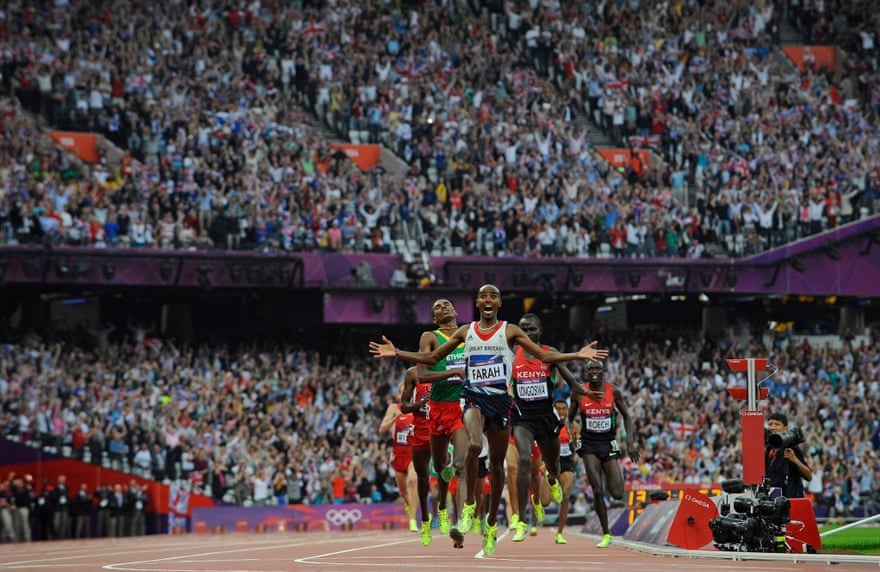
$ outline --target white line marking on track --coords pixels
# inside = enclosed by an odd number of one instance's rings
[[[358,547],[317,555],[307,557],[294,560],[294,562],[304,564],[322,564],[319,562],[314,562],[311,560],[330,557],[343,554],[347,554],[360,551],[371,550],[412,542],[412,539],[398,541],[375,545]],[[334,565],[340,564],[338,562],[333,564]]]
[[[133,561],[114,564],[109,564],[102,567],[106,570],[117,570],[143,572],[148,571],[152,572],[155,568],[137,568],[131,567],[138,565],[174,561],[179,561],[185,559],[199,558],[205,556],[215,556],[245,552],[249,552],[290,548],[306,545],[317,545],[330,543],[339,544],[339,538],[334,538],[329,540],[314,542],[316,541],[309,541],[293,543],[275,544],[267,546],[248,546],[241,548],[191,554],[184,554],[162,558],[137,561]],[[191,571],[174,570],[174,572],[189,572]],[[223,571],[226,572],[243,572],[241,571]]]

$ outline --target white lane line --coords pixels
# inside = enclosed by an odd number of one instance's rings
[[[246,552],[264,551],[300,547],[306,545],[316,545],[332,543],[337,545],[341,539],[334,538],[329,540],[314,542],[316,541],[309,541],[261,546],[256,547],[252,546],[227,550],[223,550],[190,554],[184,554],[162,558],[126,562],[104,565],[102,569],[109,570],[141,571],[150,570],[154,570],[154,568],[134,568],[133,566],[163,562],[176,561],[183,559],[187,559],[216,556]]]

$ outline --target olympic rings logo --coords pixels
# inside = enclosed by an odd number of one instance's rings
[[[354,509],[331,509],[327,511],[326,518],[329,523],[336,526],[340,526],[346,524],[353,524],[362,519],[362,512],[356,508]]]

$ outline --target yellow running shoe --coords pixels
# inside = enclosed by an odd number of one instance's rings
[[[520,522],[519,515],[515,513],[511,516],[511,517],[508,528],[511,529],[516,529],[519,522]]]
[[[557,532],[555,536],[555,543],[558,544],[567,544],[567,540],[564,537],[562,532]]]
[[[447,509],[438,509],[438,528],[443,535],[448,534],[451,528],[450,521]]]
[[[472,518],[473,522],[471,532],[475,535],[480,535],[482,531],[483,519],[478,517]]]
[[[421,541],[422,545],[426,547],[430,545],[432,540],[431,529],[431,521],[422,521],[421,536]]]
[[[545,515],[544,508],[539,499],[536,503],[536,500],[532,494],[531,497],[531,502],[534,509],[535,515],[538,525],[542,525],[545,519]]]
[[[612,535],[610,534],[604,534],[601,541],[596,545],[599,548],[607,548],[612,542]]]
[[[483,551],[485,556],[490,557],[493,555],[496,549],[497,541],[496,535],[497,533],[497,522],[493,525],[489,525],[487,520],[486,522],[483,540]]]
[[[561,505],[563,498],[563,493],[558,477],[553,484],[549,485],[552,499],[557,505]],[[549,475],[548,478],[548,485],[549,483]]]
[[[462,514],[458,522],[458,529],[462,534],[466,534],[472,529],[475,511],[476,507],[476,503],[470,504],[465,503],[463,506]]]
[[[519,522],[515,528],[515,533],[511,540],[514,542],[520,542],[524,541],[526,535],[527,529],[527,524],[524,522]]]
[[[418,524],[416,519],[410,517],[409,522],[409,531],[412,532],[419,532]]]

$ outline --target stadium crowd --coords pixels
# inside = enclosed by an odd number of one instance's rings
[[[861,11],[857,2],[658,2],[401,2],[399,6],[342,0],[324,3],[254,2],[235,8],[208,2],[135,3],[118,1],[57,0],[47,5],[7,2],[0,18],[0,63],[6,104],[0,141],[0,243],[49,241],[100,247],[355,251],[387,252],[417,223],[431,252],[517,256],[693,256],[754,253],[880,211],[878,13]],[[337,362],[311,352],[273,346],[192,348],[166,339],[149,344],[119,339],[97,345],[33,338],[0,351],[0,395],[4,435],[160,481],[185,481],[235,503],[390,501],[396,494],[388,463],[391,445],[375,437],[377,424],[401,381],[402,370],[355,353]],[[644,462],[627,468],[627,478],[644,482],[704,482],[739,474],[737,405],[723,393],[729,382],[719,346],[684,337],[620,343],[609,363],[613,381],[625,389],[637,419]],[[764,348],[781,368],[770,404],[806,430],[814,476],[809,492],[844,514],[878,489],[878,348],[876,335],[865,346]],[[331,148],[313,115],[344,139],[385,144],[409,165],[404,173],[361,172]],[[830,42],[846,50],[839,69],[789,66],[777,52],[783,18],[789,18],[809,43]],[[56,128],[99,131],[124,152],[118,164],[104,148],[96,165],[82,163],[43,135],[43,121]],[[583,114],[622,148],[650,147],[656,159],[614,170],[599,157]],[[28,485],[2,478],[4,510],[18,502],[13,490]]]
[[[648,0],[635,3],[483,2],[402,2],[398,4],[253,2],[236,7],[194,2],[151,6],[127,2],[61,0],[40,8],[13,2],[3,12],[1,59],[4,91],[56,128],[99,131],[125,152],[117,166],[105,151],[97,165],[80,165],[44,139],[39,128],[11,104],[4,120],[0,237],[6,241],[53,241],[104,246],[389,252],[418,225],[429,252],[523,256],[663,256],[746,255],[878,212],[880,168],[878,164],[876,15],[848,9],[829,19],[824,3],[712,2],[696,6]],[[776,52],[785,10],[807,38],[840,41],[840,70],[792,66]],[[359,172],[311,123],[315,115],[343,138],[383,143],[407,162],[405,173]],[[579,117],[586,112],[623,148],[648,145],[656,157],[646,163],[636,158],[619,172],[601,159]]]
[[[377,427],[403,381],[404,368],[400,364],[372,359],[359,347],[331,356],[275,344],[194,347],[168,339],[144,338],[136,327],[131,336],[99,335],[89,339],[82,330],[44,339],[34,334],[0,348],[0,433],[7,438],[156,481],[180,483],[228,502],[243,504],[333,503],[394,501],[398,494],[389,461],[391,442],[378,434]],[[668,331],[608,337],[608,380],[622,388],[635,422],[641,462],[623,461],[628,483],[713,483],[742,475],[738,411],[743,405],[726,394],[727,386],[744,384],[724,365],[731,341],[707,339]],[[772,399],[761,404],[769,411],[781,411],[805,431],[807,456],[815,477],[806,488],[816,501],[841,516],[872,503],[876,508],[880,466],[880,384],[880,333],[873,329],[869,339],[856,343],[842,336],[840,349],[776,339],[767,347],[760,338],[743,347],[748,355],[768,355],[781,371],[769,384]],[[9,515],[22,503],[35,502],[48,486],[25,482],[23,475],[4,475],[0,481],[0,509]],[[572,497],[592,494],[579,467]],[[122,492],[117,491],[120,507],[112,506],[124,526]],[[583,379],[578,363],[571,364],[576,379]]]

